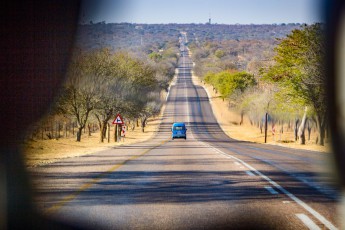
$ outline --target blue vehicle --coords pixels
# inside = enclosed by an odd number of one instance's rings
[[[175,122],[177,123],[173,123],[172,128],[172,139],[174,140],[176,138],[182,138],[186,139],[187,137],[186,133],[187,129],[186,128],[185,123],[181,122]]]

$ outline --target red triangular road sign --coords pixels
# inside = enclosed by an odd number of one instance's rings
[[[117,114],[117,115],[113,122],[111,123],[114,124],[124,124],[123,120],[120,114]]]

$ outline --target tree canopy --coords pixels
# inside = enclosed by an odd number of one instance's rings
[[[240,72],[233,70],[226,70],[228,71],[223,71],[216,74],[214,73],[208,73],[204,78],[205,82],[206,82],[213,85],[216,90],[220,93],[223,98],[229,97],[231,95],[237,90],[240,90],[242,93],[247,87],[255,85],[256,83],[255,79],[253,75],[245,72],[244,71]]]
[[[158,111],[151,109],[160,98],[159,93],[161,89],[157,80],[155,68],[149,64],[141,60],[134,58],[125,52],[112,53],[107,49],[104,49],[91,52],[80,52],[75,55],[71,63],[68,79],[63,90],[63,94],[59,100],[58,107],[59,111],[65,115],[74,117],[77,121],[79,132],[84,128],[90,115],[95,115],[101,127],[101,142],[108,122],[116,113],[120,112],[124,115],[130,118],[137,118],[143,116],[149,116]],[[80,141],[80,135],[78,135],[76,140]]]
[[[229,106],[234,108],[240,112],[242,117],[245,112],[248,115],[251,121],[256,122],[260,121],[264,113],[268,112],[272,117],[272,121],[286,122],[307,116],[316,123],[319,135],[317,140],[319,144],[324,145],[325,132],[327,125],[327,109],[325,99],[325,80],[323,60],[325,51],[323,35],[323,24],[314,24],[312,25],[303,25],[297,29],[292,30],[291,33],[282,38],[277,38],[273,54],[269,56],[264,55],[260,56],[256,55],[247,66],[247,72],[240,72],[235,69],[240,69],[237,61],[235,68],[222,67],[219,63],[224,63],[231,62],[230,58],[218,57],[218,61],[208,58],[203,62],[197,60],[203,57],[194,54],[194,58],[197,62],[195,70],[196,74],[201,74],[206,83],[211,84],[216,92],[220,93],[222,99],[229,98]],[[233,54],[240,60],[252,52],[246,45],[256,45],[265,49],[264,43],[256,43],[248,42],[242,44],[242,50],[237,49]],[[199,49],[208,51],[216,56],[216,52],[220,50],[220,46],[212,43],[207,43]],[[222,50],[230,50],[230,55],[235,48],[237,43],[230,43],[228,47],[222,47]],[[208,73],[202,74],[208,68]]]
[[[280,44],[275,48],[276,54],[274,58],[275,64],[269,68],[262,70],[262,72],[264,79],[279,85],[284,92],[285,96],[313,109],[316,115],[316,119],[320,134],[320,144],[323,145],[324,134],[325,132],[327,111],[325,100],[325,79],[323,66],[323,60],[325,51],[324,46],[323,29],[321,24],[314,24],[312,25],[305,25],[300,29],[295,29],[285,38],[280,40]]]

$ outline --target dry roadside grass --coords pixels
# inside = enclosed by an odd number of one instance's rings
[[[195,85],[199,85],[205,88],[209,95],[213,111],[216,117],[218,122],[226,134],[230,137],[234,139],[264,144],[264,133],[261,133],[260,129],[251,125],[248,118],[244,117],[244,124],[239,126],[240,119],[240,115],[237,113],[228,109],[228,100],[223,100],[213,91],[211,86],[203,83],[197,76],[193,75],[193,82]],[[268,129],[267,144],[278,145],[286,147],[316,151],[325,152],[331,152],[330,143],[326,142],[325,146],[320,146],[315,143],[317,133],[312,131],[310,141],[307,141],[306,145],[301,145],[294,141],[294,135],[292,131],[286,131],[287,125],[284,128],[283,134],[279,134],[280,126],[277,125],[275,135],[272,135],[272,129],[270,126]]]
[[[77,157],[108,149],[117,146],[141,142],[152,138],[158,129],[160,122],[161,124],[162,115],[156,116],[158,117],[148,119],[148,122],[144,134],[141,130],[141,127],[135,127],[134,131],[128,130],[126,133],[126,137],[119,142],[114,143],[114,125],[112,125],[110,133],[110,143],[106,138],[103,143],[100,143],[99,138],[99,132],[92,133],[89,137],[88,134],[82,134],[81,142],[77,142],[75,136],[67,138],[54,139],[48,140],[29,140],[25,142],[23,146],[26,163],[27,167],[35,167],[37,166],[55,162],[63,158]]]
[[[141,127],[136,127],[134,131],[129,130],[126,134],[126,138],[120,142],[115,143],[113,140],[114,127],[111,128],[110,144],[106,139],[104,143],[99,143],[99,132],[94,133],[90,136],[83,134],[81,142],[77,142],[75,137],[64,138],[48,140],[29,140],[25,142],[23,146],[27,167],[34,167],[58,161],[60,159],[65,158],[76,157],[89,154],[121,145],[141,142],[152,138],[156,132],[162,119],[162,112],[159,116],[149,119],[144,133],[141,132]],[[228,109],[226,100],[224,101],[212,91],[212,86],[204,85],[197,76],[193,76],[193,80],[194,84],[202,86],[208,91],[213,111],[221,127],[228,136],[235,139],[259,143],[264,143],[264,134],[261,134],[259,128],[251,126],[248,119],[244,118],[244,124],[239,126],[240,116],[236,113]],[[324,152],[331,152],[330,145],[328,142],[325,146],[319,146],[313,141],[307,141],[307,145],[301,145],[294,142],[294,134],[290,131],[286,131],[280,136],[278,132],[273,138],[272,131],[268,132],[267,144],[279,145],[292,148],[303,149]],[[317,133],[312,132],[311,140],[315,140]],[[161,110],[164,111],[164,106]]]

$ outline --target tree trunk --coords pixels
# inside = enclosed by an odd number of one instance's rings
[[[67,138],[68,134],[67,135],[68,130],[68,126],[67,122],[64,123],[65,129],[65,138]]]
[[[56,139],[59,139],[60,135],[60,131],[59,122],[56,122],[55,125],[56,130],[54,131],[56,131],[55,136]]]
[[[321,116],[317,115],[316,119],[317,123],[318,133],[318,141],[319,145],[324,145],[325,133],[325,119],[323,120]]]
[[[92,125],[88,124],[88,136],[91,136],[91,126]]]
[[[100,131],[103,139],[107,138],[106,137],[108,122],[107,121],[103,121],[102,124],[102,129]]]
[[[77,142],[80,142],[81,141],[81,137],[82,133],[84,127],[78,127],[77,136]]]
[[[118,128],[118,126],[119,125],[115,124],[114,135],[114,142],[117,142],[118,138],[118,130],[117,132]]]
[[[117,134],[118,138],[118,141],[121,141],[122,136],[121,138],[122,125],[119,125],[118,128],[117,133],[118,131],[118,136]]]
[[[307,123],[308,139],[309,142],[310,140],[310,139],[312,127],[310,124],[310,120],[308,120]]]
[[[307,112],[308,110],[306,106],[305,110],[301,123],[298,130],[298,134],[299,140],[301,145],[305,145],[305,130],[307,118]]]
[[[142,131],[143,133],[146,125],[146,122],[147,118],[146,117],[142,119]]]
[[[323,128],[322,127],[319,131],[319,142],[320,140],[319,145],[324,146],[325,134],[325,129]]]
[[[243,117],[244,113],[245,112],[241,111],[241,116],[240,125],[244,124],[243,123]]]
[[[105,118],[101,118],[101,116],[97,114],[95,114],[96,117],[98,121],[99,127],[99,136],[100,140],[99,138],[100,143],[103,143],[106,138],[108,122],[111,116],[112,112],[113,111],[109,111],[109,112]]]
[[[295,141],[299,140],[298,139],[298,129],[299,119],[296,119],[295,122],[294,131]]]
[[[100,122],[100,142],[103,143],[104,141],[106,130],[106,126],[107,124],[103,122]]]

